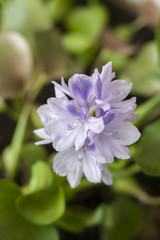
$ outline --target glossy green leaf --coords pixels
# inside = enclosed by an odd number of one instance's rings
[[[31,171],[31,177],[28,185],[24,187],[24,193],[29,194],[33,193],[34,192],[39,191],[43,189],[47,188],[52,185],[53,179],[53,172],[50,166],[46,163],[42,161],[38,161],[32,166]]]
[[[66,23],[68,29],[72,31],[82,33],[92,38],[93,39],[98,38],[101,33],[108,20],[108,12],[106,8],[104,6],[100,5],[94,5],[92,6],[84,7],[80,7],[73,10],[70,15],[67,22]]]
[[[144,213],[142,208],[132,200],[125,198],[119,198],[114,201],[112,205],[113,217],[113,224],[112,228],[108,231],[108,235],[107,239],[112,240],[118,239],[121,240],[131,240],[136,239],[136,238],[142,229],[144,221]]]
[[[50,19],[47,14],[46,10],[42,1],[34,0],[35,1],[29,0],[11,0],[13,1],[8,1],[8,2],[5,6],[3,13],[2,19],[3,19],[2,23],[2,27],[3,31],[17,31],[25,34],[32,31],[43,30],[47,29],[51,26],[51,22]]]
[[[69,33],[64,35],[62,39],[62,44],[65,49],[70,52],[77,55],[83,54],[86,51],[93,45],[93,40],[92,42],[91,38],[86,35],[82,33],[77,33],[77,32],[75,33]]]
[[[62,216],[64,212],[65,208],[65,202],[63,190],[62,188],[57,186],[58,187],[51,187],[45,190],[33,193],[33,194],[22,196],[18,199],[17,204],[19,211],[22,215],[23,216],[31,222],[36,224],[40,224],[45,225],[52,223]]]
[[[126,67],[121,77],[123,79],[133,82],[133,85],[132,92],[144,96],[151,96],[155,94],[160,92],[160,70],[158,62],[158,58],[157,47],[155,43],[151,42],[144,45],[138,55],[132,60],[130,62]]]
[[[58,240],[59,238],[58,234],[55,228],[51,226],[38,226],[31,223],[21,216],[18,212],[16,206],[16,199],[21,196],[21,192],[19,187],[15,184],[12,182],[8,180],[1,180],[0,183],[0,239],[7,240]]]
[[[144,129],[140,140],[137,146],[137,151],[135,155],[135,159],[138,164],[140,165],[142,170],[147,174],[153,176],[160,176],[160,133],[159,135],[160,129],[160,120],[158,120],[145,127],[145,129]]]

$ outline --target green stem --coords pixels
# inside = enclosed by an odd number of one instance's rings
[[[131,176],[141,171],[141,167],[140,169],[139,165],[135,164],[131,166],[119,171],[113,172],[112,173],[113,179],[115,180]]]
[[[157,95],[150,99],[146,102],[142,104],[138,107],[137,108],[134,113],[136,114],[140,114],[139,115],[138,119],[133,123],[137,126],[141,126],[145,120],[157,106],[160,106],[160,94]]]
[[[3,160],[4,166],[9,177],[13,178],[15,175],[17,171],[18,165],[18,160],[22,145],[25,133],[27,122],[29,117],[30,109],[30,105],[29,107],[26,103],[23,108],[20,115],[16,128],[13,135],[11,145],[7,148],[5,150],[3,154]]]

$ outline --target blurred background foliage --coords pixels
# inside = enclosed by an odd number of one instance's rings
[[[160,26],[159,22],[160,14],[159,1],[99,0],[0,0],[0,126],[0,151],[0,240],[70,240],[74,239],[113,240],[160,240],[160,234],[160,146]],[[71,189],[65,178],[55,175],[52,170],[52,164],[55,153],[51,146],[35,146],[34,142],[38,139],[33,133],[34,129],[42,127],[36,111],[39,105],[46,103],[47,98],[54,95],[52,80],[59,81],[62,75],[66,80],[76,72],[90,75],[95,67],[99,68],[108,61],[113,61],[113,69],[116,73],[116,78],[121,78],[133,82],[133,88],[130,96],[137,95],[138,108],[134,111],[140,115],[134,124],[140,129],[142,136],[138,143],[131,147],[132,159],[123,161],[116,158],[114,163],[107,165],[113,174],[114,186],[108,187],[103,184],[92,184],[83,179],[80,185],[75,189]]]

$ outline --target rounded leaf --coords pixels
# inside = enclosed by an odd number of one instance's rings
[[[93,43],[90,37],[89,37],[82,33],[67,33],[69,34],[65,34],[62,39],[62,44],[65,49],[70,52],[74,54],[80,55],[81,54],[88,50],[93,44]]]
[[[140,95],[148,97],[160,92],[160,70],[158,60],[158,56],[157,47],[155,43],[151,42],[144,45],[138,55],[133,58],[126,66],[127,66],[123,72],[121,76],[121,79],[125,79],[129,81],[134,81],[132,92]]]
[[[16,184],[9,180],[0,180],[0,239],[7,240],[15,239],[24,240],[59,240],[59,238],[57,230],[52,226],[40,226],[33,224],[21,216],[18,212],[16,206],[16,199],[21,196],[21,190]]]
[[[108,13],[107,9],[103,6],[99,4],[89,7],[79,7],[73,10],[70,15],[68,19],[66,24],[69,30],[82,33],[92,38],[93,39],[98,38],[101,33],[103,29],[106,24],[106,22],[108,19]]]
[[[58,219],[63,215],[65,208],[65,202],[63,190],[61,187],[51,187],[47,189],[42,191],[36,192],[32,194],[26,196],[22,196],[17,200],[17,204],[20,214],[30,221],[31,222],[36,224],[45,225],[52,223]]]
[[[140,140],[137,147],[137,151],[135,155],[135,159],[138,164],[140,165],[142,170],[147,174],[153,176],[160,176],[160,133],[159,135],[160,129],[160,120],[158,120],[154,122],[146,127],[143,132]]]
[[[31,178],[28,185],[23,188],[24,192],[28,194],[47,188],[52,185],[53,179],[53,173],[50,166],[46,163],[42,161],[38,161],[32,166],[31,171]]]

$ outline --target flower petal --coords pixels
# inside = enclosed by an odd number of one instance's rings
[[[68,87],[65,83],[63,77],[61,80],[62,85],[61,85],[55,81],[52,81],[52,82],[57,89],[63,93],[64,93],[69,96],[72,97],[72,95],[68,88]]]
[[[116,111],[123,113],[125,113],[131,110],[133,111],[135,109],[136,103],[135,105],[136,99],[136,97],[133,97],[133,98],[123,101],[119,102],[115,102],[111,103],[111,107],[115,109],[116,109]]]
[[[113,143],[111,145],[114,156],[120,159],[129,159],[130,157],[130,151],[128,147]]]
[[[63,115],[66,119],[67,111],[66,107],[69,101],[68,100],[66,97],[58,98],[57,98],[52,97],[48,99],[47,102],[49,106],[53,113],[57,116],[63,117]]]
[[[102,67],[102,71],[100,75],[100,77],[102,81],[102,99],[104,99],[109,96],[109,91],[108,91],[111,81],[115,76],[115,74],[116,73],[112,72],[112,62],[108,62],[107,64]]]
[[[126,97],[130,92],[132,87],[132,83],[131,82],[127,82],[123,80],[116,80],[112,82],[111,82],[110,86],[108,90],[108,92],[114,96],[111,101],[113,102],[111,103],[116,102],[118,102],[124,100],[125,97],[126,99]]]
[[[98,118],[94,117],[89,117],[87,122],[85,124],[87,125],[88,129],[94,132],[94,133],[98,133],[102,132],[104,128],[104,124],[103,119],[102,117]]]
[[[83,145],[87,136],[87,134],[88,128],[84,125],[82,125],[79,129],[78,134],[77,132],[77,136],[75,140],[75,149],[76,151],[80,149]]]
[[[91,152],[93,151],[86,151],[85,155],[85,159],[83,161],[83,168],[84,174],[88,180],[88,181],[96,183],[101,182],[101,171],[96,161],[97,161],[97,158],[95,158],[93,153]]]
[[[50,121],[51,119],[56,118],[56,116],[52,111],[50,107],[49,108],[48,104],[45,104],[41,106],[37,109],[37,112],[43,125],[44,125]]]
[[[103,165],[102,170],[102,181],[107,185],[112,185],[113,181],[112,180],[112,176],[106,165]]]
[[[55,94],[56,98],[66,97],[65,96],[65,94],[60,90],[56,87],[55,88]]]
[[[76,122],[71,122],[70,119],[58,118],[60,119],[53,120],[51,121],[46,125],[44,131],[45,129],[46,134],[47,134],[52,137],[56,136],[57,135],[66,137],[64,136],[66,136],[75,128],[77,127]],[[70,129],[71,123],[73,127],[71,128]]]
[[[130,145],[136,142],[140,137],[140,133],[138,129],[133,125],[125,122],[120,122],[116,123],[116,121],[114,124],[110,126],[110,130],[112,131],[112,130],[118,134],[118,138],[114,138],[115,144],[126,145]]]
[[[62,152],[57,153],[54,159],[53,168],[54,172],[60,175],[60,176],[64,176],[68,175],[69,172],[72,171],[74,172],[76,166],[77,152],[73,149],[69,149],[69,150]]]
[[[108,99],[104,100],[96,99],[95,102],[98,106],[99,104],[99,108],[100,107],[105,111],[109,110],[110,108],[110,103],[106,100]]]
[[[45,133],[44,128],[39,128],[41,129],[37,129],[33,131],[37,136],[41,138],[46,139],[50,137],[49,135]]]
[[[102,67],[102,71],[100,76],[103,83],[108,82],[110,83],[113,78],[115,77],[115,73],[113,72],[112,74],[112,62],[109,62]]]
[[[101,134],[98,139],[96,144],[97,144],[102,156],[105,158],[105,162],[108,163],[110,163],[114,161],[114,156],[111,148],[109,144],[109,137],[102,134]]]
[[[70,132],[70,134],[65,137],[62,137],[58,140],[57,141],[55,144],[55,147],[56,151],[65,151],[70,148],[74,146],[75,144],[75,140],[77,136],[79,129],[80,128],[78,128],[74,129],[74,130]]]
[[[73,188],[74,188],[80,184],[81,179],[83,175],[83,171],[82,164],[81,165],[78,161],[77,163],[74,171],[68,173],[67,179],[72,189]]]
[[[88,108],[91,103],[89,102],[92,94],[92,90],[93,86],[91,77],[88,76],[83,74],[75,74],[69,79],[68,84],[70,90],[74,96],[74,99],[76,99],[80,105],[86,107],[84,108]]]
[[[41,145],[51,143],[52,141],[51,137],[44,132],[44,128],[39,129],[32,131],[39,137],[43,139],[45,139],[40,141],[35,142],[35,145]]]

